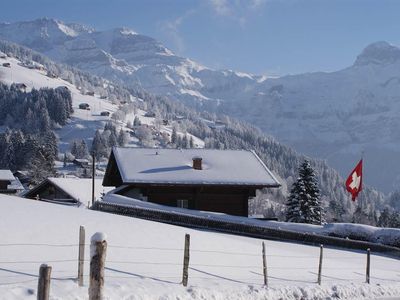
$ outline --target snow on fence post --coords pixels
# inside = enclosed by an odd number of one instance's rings
[[[318,277],[318,285],[321,285],[322,268],[323,254],[323,246],[321,243],[320,248],[320,255],[319,260]]]
[[[267,288],[268,287],[267,272],[267,268],[266,253],[265,242],[262,242],[262,252],[263,264],[263,268],[264,284]]]
[[[90,271],[89,294],[89,300],[103,300],[104,275],[104,271],[107,247],[106,236],[104,233],[98,232],[93,235],[91,239],[90,254],[91,259],[90,262]]]
[[[38,287],[37,296],[37,300],[47,300],[49,299],[50,287],[50,283],[51,273],[52,267],[47,265],[48,264],[43,264],[40,266],[39,273]]]
[[[84,226],[80,226],[79,237],[79,244],[78,263],[78,282],[79,286],[83,286],[83,282],[84,264],[84,260],[85,240],[85,228]]]
[[[366,273],[366,283],[370,284],[370,248],[368,248],[367,251],[367,258]]]
[[[190,250],[189,251],[190,243],[190,236],[189,234],[185,234],[185,238],[184,253],[183,268],[182,283],[186,288],[188,281],[188,270],[189,266]]]

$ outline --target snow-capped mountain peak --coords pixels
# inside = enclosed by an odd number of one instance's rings
[[[371,64],[390,64],[400,60],[400,50],[399,48],[384,41],[380,41],[371,44],[367,46],[357,58],[354,65],[359,66]]]

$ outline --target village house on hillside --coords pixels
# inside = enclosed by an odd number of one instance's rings
[[[118,148],[114,147],[111,153],[103,182],[103,186],[111,186],[120,187],[114,193],[137,199],[165,205],[207,211],[219,212],[233,215],[248,216],[248,201],[250,197],[254,197],[257,189],[279,187],[279,183],[270,171],[261,160],[253,151],[235,150],[191,149],[180,150],[172,149]]]
[[[18,178],[16,178],[10,170],[5,169],[6,170],[0,170],[0,193],[3,194],[17,194],[23,191],[24,189]]]
[[[72,177],[74,178],[47,178],[38,185],[24,194],[23,197],[33,199],[55,203],[70,205],[87,205],[92,199],[92,179]],[[113,187],[102,187],[102,179],[95,179],[95,199],[97,200],[101,199],[103,193],[106,193],[113,189]]]

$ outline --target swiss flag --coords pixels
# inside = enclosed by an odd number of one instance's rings
[[[346,190],[352,194],[352,200],[355,201],[359,193],[362,189],[362,158],[346,180]]]

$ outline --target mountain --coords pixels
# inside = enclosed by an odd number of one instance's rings
[[[297,169],[305,157],[267,135],[263,134],[258,128],[224,115],[212,114],[206,111],[197,111],[167,97],[155,96],[141,89],[137,90],[131,87],[127,89],[115,83],[100,77],[91,75],[66,65],[58,64],[30,49],[4,40],[0,40],[0,63],[10,63],[9,67],[0,67],[0,81],[7,84],[18,83],[25,83],[28,92],[31,88],[67,86],[71,93],[74,112],[65,126],[54,124],[55,133],[59,136],[59,148],[61,152],[72,150],[71,142],[84,139],[89,146],[97,129],[101,129],[110,118],[99,114],[105,110],[112,113],[111,118],[116,126],[128,131],[132,134],[131,127],[137,117],[143,125],[136,129],[128,144],[132,146],[146,146],[155,145],[173,147],[184,147],[185,136],[193,138],[193,146],[222,149],[253,149],[280,180],[282,188],[273,191],[267,190],[257,195],[249,204],[249,214],[265,214],[269,216],[277,216],[282,219],[284,212],[284,204],[290,187],[297,175]],[[392,201],[396,202],[397,196],[386,201],[381,193],[367,186],[364,187],[362,211],[358,204],[351,201],[345,189],[343,180],[335,170],[328,166],[325,161],[309,159],[319,178],[322,202],[328,220],[352,221],[375,224],[380,211]],[[0,125],[6,124],[12,128],[21,128],[20,117],[14,114],[14,122],[10,122],[11,118],[0,119]],[[178,135],[182,138],[171,144],[167,143],[172,140],[173,127],[177,129]],[[110,130],[104,130],[102,134],[104,140],[111,142]],[[91,111],[78,109],[81,103],[88,103]],[[11,102],[9,108],[10,112],[21,111],[21,107],[16,107]],[[0,132],[6,130],[5,126],[0,126]],[[152,127],[156,130],[149,130],[148,126]],[[58,165],[62,168],[61,160]]]
[[[44,18],[32,21],[7,24],[0,24],[0,38],[13,41],[38,51],[55,60],[132,87],[140,86],[153,93],[170,97],[210,111],[222,112],[252,123],[281,141],[308,155],[325,159],[345,177],[364,151],[365,163],[365,182],[387,192],[396,188],[400,182],[400,162],[397,158],[400,154],[400,134],[396,129],[400,126],[400,121],[397,117],[400,109],[400,49],[385,42],[374,43],[365,48],[352,65],[345,69],[329,73],[320,72],[272,78],[227,70],[213,70],[186,58],[180,57],[154,39],[125,28],[117,28],[101,32],[78,24],[67,24],[57,20]]]

